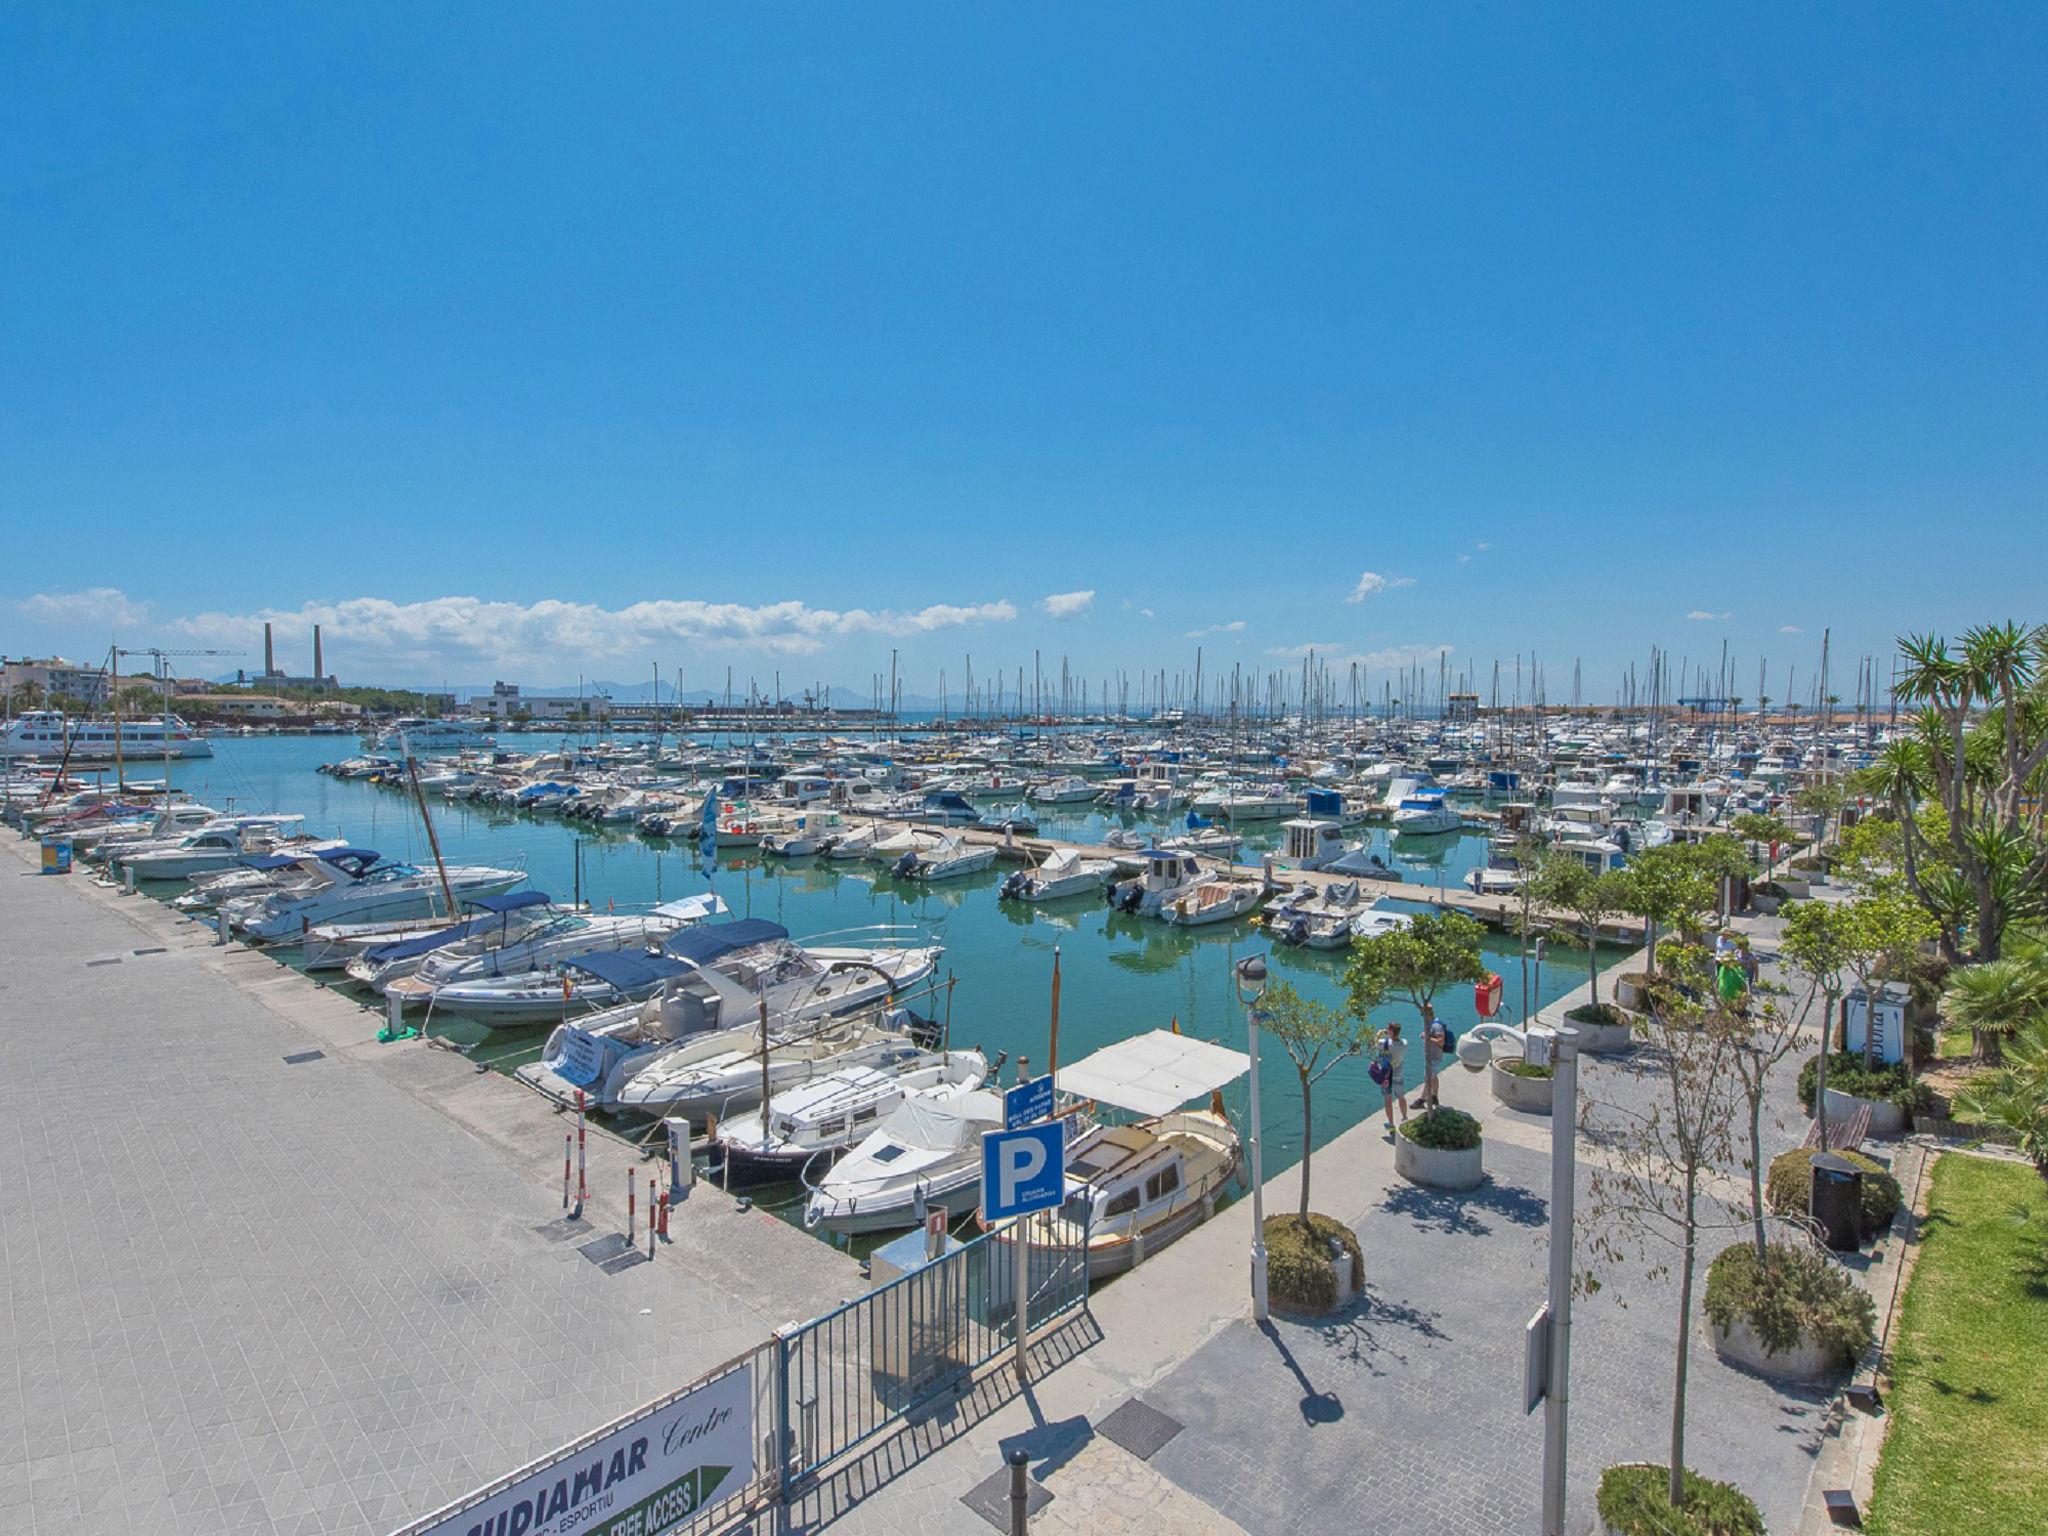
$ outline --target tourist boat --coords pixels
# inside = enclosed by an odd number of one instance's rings
[[[1130,1122],[1084,1121],[1066,1145],[1065,1198],[1058,1208],[994,1228],[994,1241],[1007,1247],[1023,1234],[1031,1244],[1070,1250],[1085,1244],[1090,1283],[1131,1269],[1213,1216],[1228,1185],[1244,1182],[1241,1139],[1222,1109],[1221,1089],[1246,1073],[1250,1059],[1242,1053],[1165,1030],[1155,1030],[1105,1048],[1059,1071],[1056,1088],[1067,1099],[1138,1116]],[[1209,1106],[1192,1110],[1180,1106],[1205,1096]]]
[[[949,1218],[964,1215],[980,1203],[983,1135],[1004,1127],[1003,1101],[997,1093],[981,1090],[945,1097],[908,1097],[884,1121],[810,1187],[803,1216],[805,1226],[845,1235],[892,1230],[921,1225],[929,1212],[944,1211]]]
[[[1114,872],[1115,866],[1111,861],[1085,859],[1077,849],[1062,848],[1052,851],[1039,865],[1012,873],[1004,882],[1000,894],[1005,899],[1041,902],[1082,895],[1095,896]]]
[[[363,741],[367,749],[415,756],[424,754],[468,751],[488,747],[494,743],[478,722],[415,717],[401,717],[390,722],[374,738]]]
[[[1251,911],[1267,895],[1263,882],[1256,878],[1215,874],[1201,880],[1161,905],[1157,914],[1170,924],[1184,927],[1201,926],[1230,921]]]
[[[957,878],[987,870],[994,862],[997,850],[993,844],[970,845],[957,837],[947,837],[935,848],[922,852],[906,852],[892,868],[891,873],[900,878],[934,882]]]
[[[899,1104],[912,1097],[952,1097],[981,1088],[989,1075],[989,1063],[979,1050],[929,1051],[906,1039],[866,1064],[836,1069],[775,1094],[766,1107],[719,1121],[714,1137],[728,1169],[739,1166],[789,1175],[834,1159],[868,1135]]]
[[[100,762],[129,757],[195,759],[213,756],[210,743],[175,715],[125,720],[72,719],[58,710],[29,710],[13,718],[0,733],[0,759],[25,758],[68,759],[73,762]]]

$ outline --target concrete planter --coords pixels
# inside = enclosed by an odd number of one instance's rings
[[[1807,1384],[1830,1383],[1842,1373],[1818,1342],[1805,1333],[1789,1348],[1772,1355],[1747,1320],[1736,1316],[1725,1332],[1702,1313],[1703,1328],[1712,1347],[1723,1360],[1758,1375],[1780,1381]]]
[[[1784,900],[1807,899],[1810,895],[1810,885],[1806,879],[1786,874],[1775,881],[1784,891]]]
[[[1505,1069],[1500,1060],[1493,1060],[1489,1066],[1490,1089],[1494,1098],[1508,1107],[1525,1113],[1548,1114],[1552,1111],[1554,1078],[1530,1078],[1517,1075]]]
[[[1628,1024],[1596,1024],[1567,1020],[1568,1024],[1578,1031],[1580,1052],[1598,1055],[1611,1055],[1627,1049],[1634,1043],[1634,1032]]]
[[[1774,895],[1768,895],[1752,890],[1750,898],[1752,911],[1760,915],[1776,915],[1780,909],[1781,903],[1785,898]]]
[[[1846,1120],[1862,1108],[1869,1108],[1869,1135],[1881,1138],[1896,1138],[1904,1133],[1906,1126],[1906,1112],[1901,1106],[1887,1101],[1869,1100],[1828,1088],[1825,1095],[1826,1107],[1831,1124]]]
[[[1458,1191],[1475,1188],[1483,1179],[1483,1145],[1466,1150],[1446,1150],[1421,1147],[1406,1136],[1396,1133],[1396,1173],[1413,1183],[1428,1188]]]
[[[1647,988],[1633,976],[1616,977],[1613,988],[1614,999],[1617,1005],[1625,1009],[1638,1012],[1646,1011],[1648,1006]]]

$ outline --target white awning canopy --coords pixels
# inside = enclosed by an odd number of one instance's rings
[[[1059,1067],[1056,1084],[1058,1091],[1146,1115],[1163,1115],[1238,1078],[1249,1069],[1249,1057],[1243,1053],[1161,1029],[1157,1029],[1099,1050],[1075,1064]]]
[[[656,906],[653,910],[654,915],[688,922],[726,913],[730,910],[714,891],[676,900]]]

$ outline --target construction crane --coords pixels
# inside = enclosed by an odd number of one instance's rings
[[[113,684],[118,681],[119,658],[146,655],[152,657],[159,684],[166,727],[164,734],[164,804],[170,803],[170,736],[168,725],[171,716],[170,699],[171,680],[170,659],[174,657],[233,656],[240,652],[209,648],[172,650],[159,647],[126,648],[110,647],[109,663],[110,681],[108,692],[109,702],[113,705],[115,722],[114,737],[117,787],[125,783],[125,768],[119,712],[118,693]]]

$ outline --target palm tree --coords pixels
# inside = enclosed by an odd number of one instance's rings
[[[1950,1024],[1971,1030],[1978,1056],[1993,1063],[2000,1059],[2001,1042],[2039,1021],[2048,1020],[2048,960],[2038,951],[2028,954],[2010,954],[1997,960],[1958,968],[1950,974],[1943,1007]]]
[[[2002,1126],[2017,1133],[2019,1151],[2031,1160],[2044,1179],[2048,1179],[2048,1019],[2038,1019],[2007,1041],[2004,1066],[1979,1075],[1956,1098],[1957,1107],[1987,1123]]]

